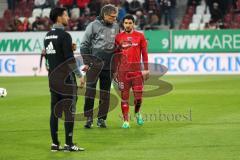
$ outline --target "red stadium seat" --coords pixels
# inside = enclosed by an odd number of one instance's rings
[[[6,19],[11,19],[12,15],[12,11],[7,9],[7,10],[4,11],[3,17]]]
[[[231,14],[227,14],[226,16],[225,14],[224,21],[226,23],[231,23],[232,21],[232,15]]]
[[[237,1],[236,3],[237,9],[240,9],[240,1]]]
[[[6,22],[4,18],[0,18],[0,31],[5,31]]]
[[[224,23],[224,27],[225,29],[229,29],[230,28],[230,24],[228,23]]]
[[[240,14],[236,14],[238,15],[235,15],[234,20],[239,23],[240,23]]]
[[[233,22],[235,23],[232,23],[230,27],[232,28],[230,29],[239,29],[240,27],[239,23]]]
[[[179,29],[183,30],[187,30],[189,25],[185,23],[181,23],[180,28]]]
[[[182,18],[185,19],[192,19],[193,15],[187,14]]]
[[[31,10],[33,10],[34,6],[34,1],[29,0],[29,2],[27,4],[27,8]]]
[[[182,23],[186,24],[190,24],[192,20],[191,17],[184,17],[184,20],[183,18]]]
[[[185,14],[180,25],[179,29],[188,29],[188,27],[192,20],[192,16],[191,11],[189,15],[189,13]],[[193,9],[193,6],[192,7]]]
[[[22,10],[21,10],[17,8],[16,10],[15,8],[14,15],[19,17],[22,16]]]
[[[5,23],[5,19],[4,18],[0,18],[0,24],[4,24]]]
[[[195,13],[195,7],[193,6],[189,6],[187,10],[187,14],[192,15]]]
[[[32,10],[28,9],[25,9],[23,12],[23,16],[26,17],[31,17],[32,13]]]
[[[27,6],[27,5],[26,1],[19,1],[18,4],[18,8],[21,10],[25,10]]]
[[[4,26],[0,26],[0,32],[4,32],[5,31],[5,27]]]

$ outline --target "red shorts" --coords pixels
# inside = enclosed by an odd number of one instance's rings
[[[133,72],[127,72],[122,71],[118,72],[118,76],[117,77],[118,81],[118,85],[121,92],[121,95],[122,101],[128,101],[129,97],[129,92],[131,88],[132,88],[135,100],[139,100],[142,99],[143,85],[143,80],[142,73],[141,71]]]

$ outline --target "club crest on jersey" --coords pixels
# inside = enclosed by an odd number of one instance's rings
[[[127,37],[128,42],[129,41],[132,41],[132,37]]]

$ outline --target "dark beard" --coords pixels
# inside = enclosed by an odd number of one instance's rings
[[[133,30],[128,30],[128,32],[125,28],[125,32],[129,33]]]

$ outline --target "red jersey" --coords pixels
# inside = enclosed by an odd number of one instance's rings
[[[148,70],[148,59],[147,46],[147,42],[143,34],[137,31],[134,30],[130,33],[122,32],[117,35],[115,41],[117,49],[115,59],[115,65],[117,65],[117,71],[122,70],[134,72],[135,71],[141,71],[141,64],[143,61],[144,65],[144,70]]]

